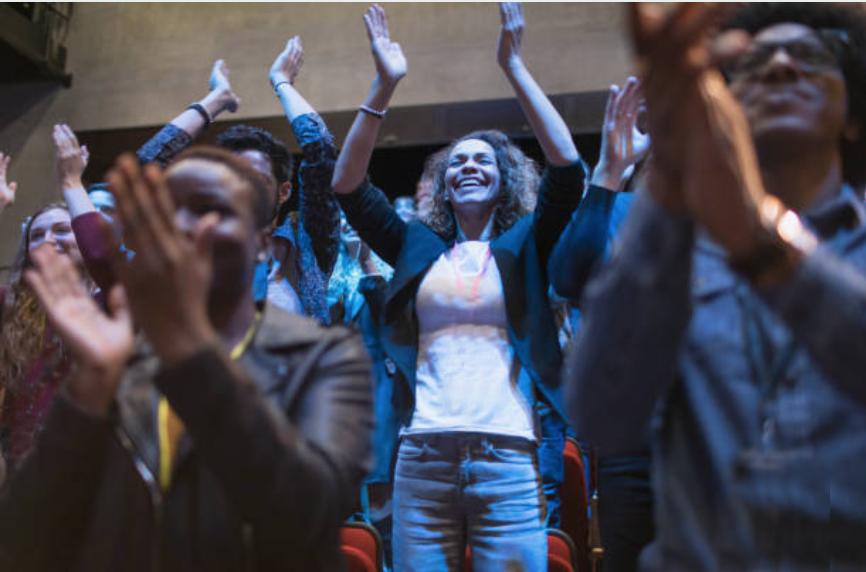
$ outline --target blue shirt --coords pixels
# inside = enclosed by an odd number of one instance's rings
[[[569,362],[572,379],[566,392],[567,406],[581,436],[613,454],[637,444],[651,420],[653,431],[657,537],[642,559],[643,571],[863,570],[866,565],[866,240],[864,206],[852,191],[844,188],[836,199],[803,217],[821,238],[821,245],[785,283],[771,289],[757,289],[729,270],[722,248],[703,237],[697,238],[692,224],[661,209],[647,196],[638,197],[610,265],[587,285],[583,331]]]

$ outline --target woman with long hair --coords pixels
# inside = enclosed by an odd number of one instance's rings
[[[545,514],[537,452],[541,437],[540,415],[554,411],[563,418],[558,377],[561,361],[554,322],[547,295],[546,259],[580,200],[585,174],[568,128],[526,68],[519,53],[524,22],[519,4],[500,4],[501,24],[497,57],[544,152],[547,168],[541,178],[533,162],[499,131],[478,131],[460,138],[440,154],[435,170],[432,211],[424,223],[402,221],[377,189],[364,180],[379,128],[392,94],[408,68],[399,45],[391,41],[383,9],[373,5],[364,17],[378,74],[338,157],[332,185],[350,222],[372,249],[396,269],[385,297],[382,330],[386,352],[402,372],[392,396],[400,435],[394,481],[394,570],[460,570],[466,544],[471,547],[474,570],[545,570],[547,560]]]
[[[4,457],[12,470],[28,454],[41,429],[53,396],[69,372],[70,363],[62,343],[46,321],[46,315],[34,293],[23,279],[24,272],[32,267],[31,254],[36,248],[52,248],[70,259],[79,270],[83,272],[83,262],[75,238],[68,209],[64,203],[53,203],[41,208],[24,222],[18,248],[10,270],[7,286],[0,288],[0,388],[0,434]]]

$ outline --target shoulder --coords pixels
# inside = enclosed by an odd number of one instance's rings
[[[338,326],[324,327],[315,319],[305,316],[288,313],[275,306],[267,304],[265,308],[262,323],[256,336],[255,345],[267,350],[277,350],[281,348],[300,347],[322,344],[332,344],[355,337],[355,332],[347,328]]]

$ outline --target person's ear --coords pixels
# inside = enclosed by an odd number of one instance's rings
[[[259,263],[267,262],[271,254],[272,245],[270,233],[261,232],[263,233],[259,233],[259,242],[256,257],[256,261]]]
[[[287,181],[279,187],[278,194],[278,201],[280,205],[291,199],[292,185],[290,181]]]

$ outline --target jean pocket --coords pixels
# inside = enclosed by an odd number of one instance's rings
[[[427,448],[426,443],[420,442],[414,442],[410,438],[405,438],[401,443],[398,450],[398,460],[407,461],[412,461],[421,460],[425,455]]]
[[[489,449],[489,454],[491,459],[502,463],[515,464],[532,465],[534,455],[532,451],[522,450],[510,448],[496,447],[494,446]]]

